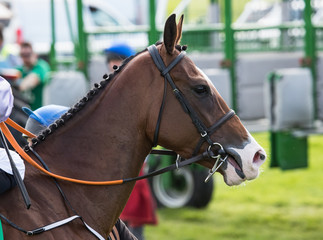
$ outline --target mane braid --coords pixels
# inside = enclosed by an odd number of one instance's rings
[[[125,59],[120,66],[115,69],[113,73],[109,74],[103,74],[103,80],[99,84],[95,83],[93,88],[86,94],[86,96],[81,99],[63,115],[39,134],[35,139],[33,137],[31,146],[27,145],[23,148],[26,152],[29,151],[29,147],[33,147],[39,143],[45,140],[47,136],[51,134],[60,127],[64,125],[64,123],[70,119],[86,105],[99,91],[104,89],[123,68],[135,57],[143,52],[147,51],[147,48]],[[182,46],[178,45],[176,47],[179,51],[183,50],[185,51],[187,47],[186,45]],[[163,42],[159,41],[155,45],[159,46]]]
[[[64,125],[64,123],[70,119],[85,106],[99,91],[104,89],[119,72],[135,57],[143,52],[147,51],[147,49],[144,49],[136,54],[126,58],[118,68],[116,68],[114,72],[108,75],[109,74],[104,74],[103,77],[104,81],[103,79],[99,84],[95,83],[93,88],[86,94],[86,96],[81,99],[63,115],[39,134],[36,138],[31,139],[32,143],[31,146],[27,145],[23,148],[26,152],[29,151],[29,147],[33,147],[39,143],[40,142],[45,140],[47,136],[51,134],[60,127]]]

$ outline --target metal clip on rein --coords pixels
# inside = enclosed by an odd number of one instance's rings
[[[213,175],[222,165],[227,159],[228,156],[223,148],[221,144],[217,143],[213,143],[213,145],[211,145],[208,147],[208,151],[211,151],[211,148],[216,145],[220,147],[220,150],[218,151],[218,155],[211,155],[210,157],[214,159],[216,159],[214,166],[210,169],[209,173],[204,182],[207,183]],[[223,153],[224,154],[226,154],[224,158],[222,158]]]

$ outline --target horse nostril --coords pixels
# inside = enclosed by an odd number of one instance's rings
[[[257,151],[259,152],[256,152],[254,156],[253,161],[255,163],[259,162],[260,160],[263,161],[266,159],[266,155],[264,155],[261,151]]]
[[[260,154],[260,158],[261,160],[265,160],[266,158],[266,156],[264,154]]]

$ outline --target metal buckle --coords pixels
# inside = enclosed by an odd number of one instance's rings
[[[207,132],[205,131],[201,133],[200,134],[203,139],[206,135],[207,137]],[[209,148],[211,146],[210,144]]]
[[[179,154],[178,154],[175,162],[176,168],[177,171],[179,168],[179,164],[182,158],[181,158]]]
[[[173,91],[175,93],[179,93],[179,90],[176,88],[174,88]]]
[[[221,144],[217,143],[214,142],[214,144],[213,142],[211,146],[210,144],[207,150],[207,151],[211,151],[213,153],[211,149],[213,148],[211,147],[218,146],[220,149],[219,153],[220,152],[224,151],[224,149]],[[216,159],[220,156],[221,158],[221,155],[219,154],[217,155],[213,155],[209,157]]]
[[[225,156],[223,160],[221,157],[221,154],[216,155],[210,156],[211,158],[216,159],[215,163],[212,168],[213,169],[210,169],[209,173],[204,182],[207,183],[211,178],[214,174],[222,165],[227,159],[228,155]],[[211,151],[211,148],[216,145],[217,146],[219,146],[221,151],[225,151],[224,150],[221,144],[217,143],[214,143],[208,147],[208,151]]]

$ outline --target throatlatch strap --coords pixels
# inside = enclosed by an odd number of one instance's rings
[[[164,84],[164,90],[162,102],[161,104],[159,113],[155,129],[154,137],[153,142],[153,147],[156,147],[157,145],[158,138],[159,134],[160,125],[162,116],[162,113],[164,108],[166,96],[167,88],[167,82],[165,77]]]
[[[167,81],[168,81],[172,88],[176,87],[172,81],[170,76],[169,73],[172,68],[185,56],[185,52],[182,52],[166,67],[155,45],[152,45],[147,48],[156,66],[161,73],[164,78],[164,90],[162,102],[160,108],[156,125],[155,130],[153,142],[153,147],[157,146],[158,137],[162,115],[165,103],[167,86]]]

